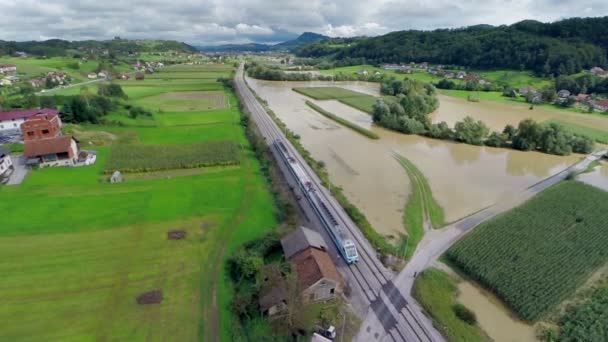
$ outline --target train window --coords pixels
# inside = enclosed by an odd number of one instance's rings
[[[350,246],[345,246],[345,252],[348,258],[355,258],[357,257],[357,253],[356,248],[354,245],[348,245]]]

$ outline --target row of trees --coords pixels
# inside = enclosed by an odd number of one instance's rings
[[[592,67],[606,65],[606,46],[597,41],[578,34],[573,35],[553,33],[548,35],[545,30],[529,28],[531,25],[516,24],[511,26],[501,26],[497,27],[481,26],[450,30],[443,29],[432,31],[405,31],[393,32],[383,36],[360,39],[348,45],[335,44],[331,39],[302,47],[297,51],[300,57],[330,57],[334,60],[361,60],[372,64],[423,61],[439,64],[454,64],[483,69],[502,68],[521,70],[531,70],[543,76],[573,74]],[[588,23],[584,21],[574,24],[596,27],[591,36],[607,35],[608,17]],[[551,25],[538,23],[534,26]],[[577,32],[573,26],[570,31]]]
[[[452,130],[445,122],[431,123],[426,115],[422,116],[417,112],[405,111],[402,104],[407,97],[402,97],[402,103],[391,103],[387,104],[380,99],[374,106],[373,117],[374,122],[384,127],[408,134],[418,134],[437,139],[452,140],[468,144],[510,148],[525,151],[538,151],[550,154],[561,155],[568,155],[572,153],[591,153],[594,147],[594,141],[590,138],[573,134],[557,123],[541,124],[531,119],[527,119],[520,122],[517,128],[511,125],[507,125],[502,132],[491,132],[485,123],[468,116],[456,123]]]
[[[555,79],[555,88],[559,90],[565,89],[575,95],[580,94],[590,94],[594,93],[599,94],[608,94],[608,78],[603,78],[590,74],[586,74],[584,75],[561,76]]]

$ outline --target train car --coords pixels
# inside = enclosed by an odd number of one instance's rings
[[[283,142],[277,139],[275,144],[280,153],[282,158],[285,162],[305,195],[322,222],[341,254],[348,264],[351,264],[358,261],[358,255],[356,247],[353,241],[348,238],[348,237],[325,203],[317,193],[308,177],[301,166],[290,154]]]

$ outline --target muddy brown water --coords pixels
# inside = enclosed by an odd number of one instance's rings
[[[446,221],[454,221],[495,203],[567,167],[578,160],[580,156],[559,157],[539,153],[473,146],[396,133],[373,125],[372,130],[380,136],[381,140],[372,140],[341,126],[317,113],[305,104],[307,97],[292,91],[292,87],[309,86],[337,86],[374,95],[380,94],[378,84],[359,82],[278,82],[247,79],[250,85],[269,105],[287,126],[301,136],[301,142],[312,154],[314,158],[325,162],[333,182],[343,188],[348,198],[364,212],[374,227],[382,234],[395,236],[405,232],[402,221],[403,210],[410,190],[408,176],[391,154],[395,151],[407,157],[426,175],[435,197],[445,211]],[[337,101],[312,101],[323,108],[363,126],[371,127],[371,119],[368,115]],[[445,97],[440,97],[442,107]]]
[[[601,161],[599,165],[592,170],[591,172],[582,174],[577,177],[577,179],[585,183],[589,184],[605,191],[608,191],[608,161]]]
[[[608,131],[608,118],[601,117],[596,115],[590,115],[579,113],[575,113],[543,107],[536,107],[532,110],[529,109],[529,105],[518,103],[513,104],[493,101],[471,102],[464,99],[442,95],[438,95],[440,106],[432,115],[433,121],[437,122],[442,121],[446,122],[452,127],[456,122],[461,120],[468,115],[485,123],[493,130],[497,130],[502,131],[507,124],[517,125],[523,119],[531,118],[539,122],[551,119],[554,119],[587,127],[604,130]]]

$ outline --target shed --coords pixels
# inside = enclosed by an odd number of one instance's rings
[[[110,182],[113,183],[120,183],[123,181],[123,177],[120,171],[117,170],[116,172],[115,170],[110,178]]]

